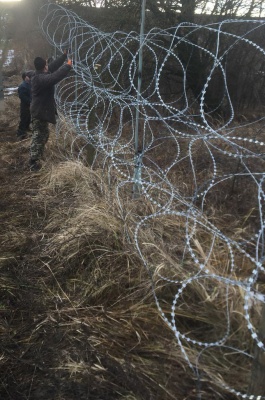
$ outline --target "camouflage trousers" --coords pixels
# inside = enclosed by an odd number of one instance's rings
[[[30,149],[30,156],[32,161],[36,161],[42,158],[43,156],[45,146],[48,140],[49,136],[48,122],[36,119],[33,119],[32,124],[32,129],[33,131],[31,144]]]

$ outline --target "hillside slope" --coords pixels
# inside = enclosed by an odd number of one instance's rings
[[[54,132],[52,130],[42,171],[31,173],[28,167],[28,157],[30,138],[18,142],[15,135],[18,116],[18,100],[15,96],[7,101],[6,112],[1,115],[0,150],[0,172],[1,178],[0,219],[1,351],[0,398],[16,400],[49,400],[118,399],[136,400],[198,399],[199,392],[204,400],[234,399],[233,395],[222,392],[210,383],[210,375],[217,372],[209,366],[201,379],[193,374],[184,361],[173,334],[161,320],[152,295],[150,279],[134,248],[125,238],[131,235],[130,229],[98,171],[94,171],[79,162],[69,159],[63,161],[58,154]],[[142,210],[142,201],[133,205],[136,214]],[[180,311],[180,324],[187,325],[184,313]],[[239,383],[244,380],[244,373],[236,376]],[[194,316],[187,314],[187,319],[192,325]],[[146,241],[152,240],[152,235],[147,233]]]

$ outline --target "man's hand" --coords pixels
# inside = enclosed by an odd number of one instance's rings
[[[72,60],[69,58],[67,62],[67,65],[70,65],[72,68]]]

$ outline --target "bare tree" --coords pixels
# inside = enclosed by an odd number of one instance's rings
[[[224,17],[256,18],[264,17],[265,7],[265,0],[204,0],[202,1],[196,1],[196,5],[198,10],[203,13],[210,13],[215,16]]]

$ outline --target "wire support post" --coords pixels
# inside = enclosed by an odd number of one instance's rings
[[[134,164],[134,174],[133,183],[133,199],[136,199],[140,197],[142,190],[141,180],[142,168],[142,159],[143,155],[142,151],[139,150],[135,155]]]
[[[141,193],[141,177],[142,155],[142,151],[138,149],[139,139],[139,122],[140,108],[141,88],[142,82],[143,60],[143,54],[144,32],[145,20],[146,0],[142,0],[142,5],[141,18],[140,25],[141,23],[140,32],[140,40],[139,55],[138,74],[137,97],[136,117],[135,124],[135,158],[134,162],[135,168],[134,175],[133,198],[138,198]]]

